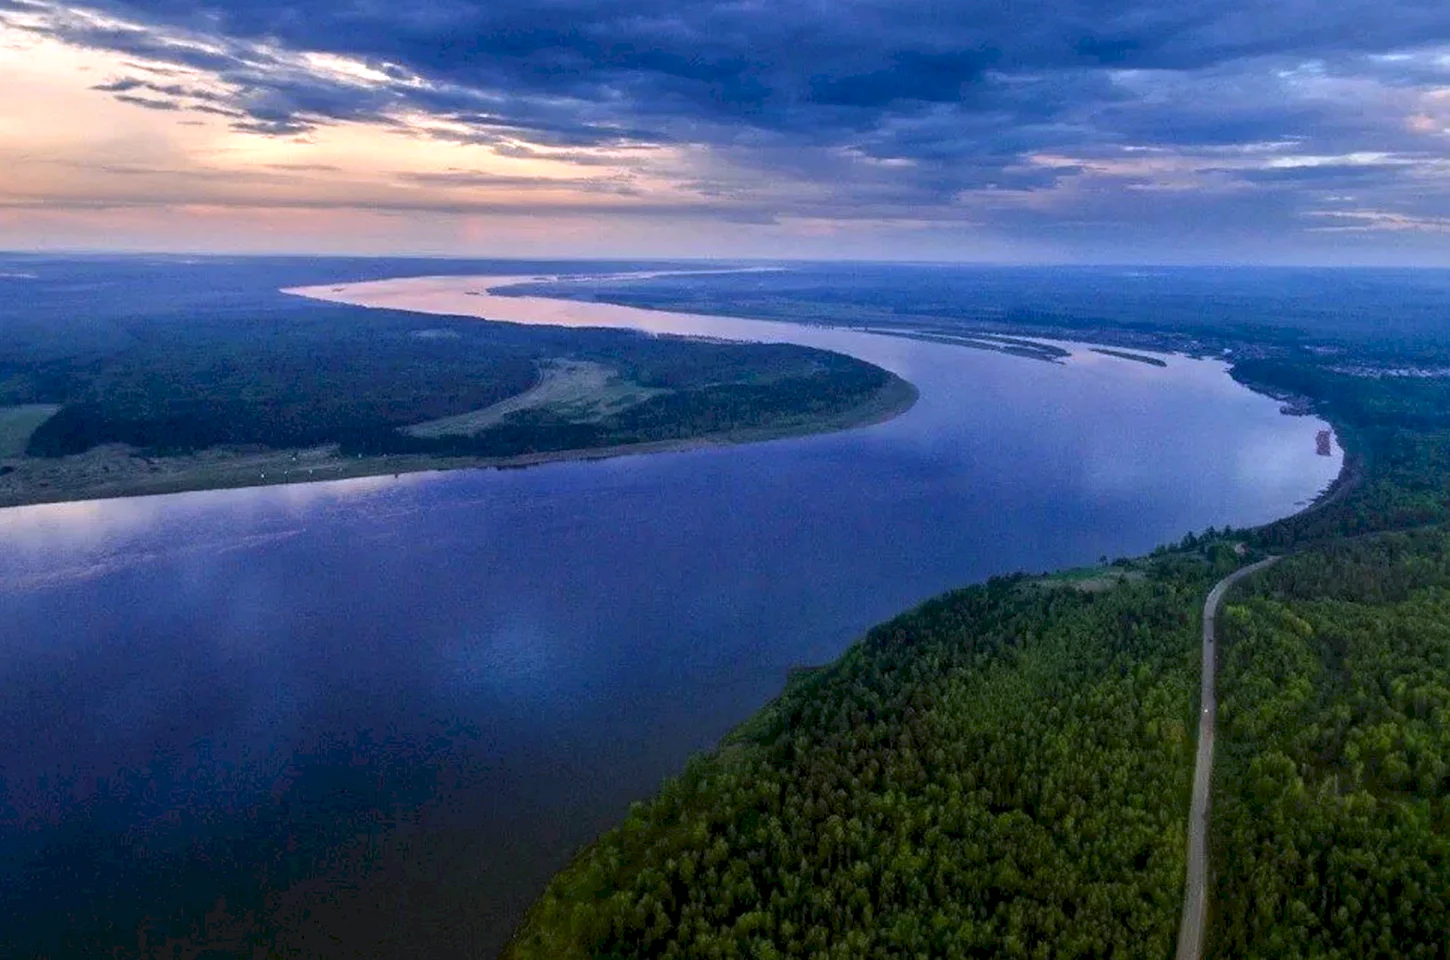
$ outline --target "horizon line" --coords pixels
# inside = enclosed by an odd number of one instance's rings
[[[587,255],[535,256],[438,253],[343,253],[307,251],[258,251],[124,250],[97,248],[40,248],[36,249],[0,249],[0,258],[51,259],[132,259],[159,258],[185,260],[249,260],[456,261],[543,263],[759,264],[804,266],[823,265],[850,265],[1006,268],[1156,269],[1368,270],[1450,271],[1450,264],[1360,262],[1356,263],[1223,261],[1035,260],[1010,260],[834,257],[798,258],[778,258],[762,256],[733,256]]]

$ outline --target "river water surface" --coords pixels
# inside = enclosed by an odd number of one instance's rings
[[[910,412],[885,424],[830,435],[504,471],[464,471],[0,510],[0,754],[13,830],[0,842],[0,896],[35,923],[134,895],[164,913],[164,898],[243,901],[257,849],[292,849],[342,822],[371,870],[340,864],[341,887],[287,885],[282,867],[265,868],[303,939],[339,936],[353,948],[388,934],[397,953],[490,955],[568,854],[779,690],[791,666],[829,662],[870,625],[943,590],[1018,569],[1043,570],[1136,553],[1210,525],[1261,523],[1294,511],[1334,479],[1340,458],[1316,453],[1317,419],[1281,415],[1278,403],[1233,383],[1221,362],[1169,356],[1163,368],[1076,349],[1064,364],[845,330],[653,312],[597,304],[487,295],[492,279],[427,278],[311,289],[310,294],[350,302],[525,322],[610,326],[828,347],[880,364],[916,384],[922,397]]]

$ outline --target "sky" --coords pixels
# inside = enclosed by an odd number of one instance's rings
[[[0,249],[638,257],[830,258],[1042,262],[1294,263],[1450,266],[1450,5],[1443,0],[348,0],[0,0]]]

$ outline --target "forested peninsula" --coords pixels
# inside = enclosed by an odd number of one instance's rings
[[[186,308],[110,307],[95,297],[69,300],[60,283],[36,302],[57,304],[53,312],[6,316],[0,339],[0,506],[306,481],[475,466],[508,466],[764,439],[849,428],[892,418],[916,402],[915,387],[879,367],[841,354],[785,344],[726,343],[617,330],[540,327],[313,303],[260,290],[234,304],[200,299]]]
[[[1094,330],[1093,341],[1141,348],[1191,340],[1233,352],[1235,377],[1331,421],[1348,453],[1342,478],[1313,509],[1253,531],[1210,531],[1144,557],[1070,575],[1001,577],[936,599],[873,630],[832,666],[796,675],[779,698],[576,857],[541,896],[507,951],[508,958],[1029,957],[1167,956],[1172,952],[1182,907],[1186,829],[1198,717],[1199,619],[1205,594],[1222,575],[1269,554],[1287,559],[1238,586],[1221,613],[1219,764],[1213,782],[1209,955],[1220,957],[1442,957],[1447,948],[1450,698],[1450,382],[1404,371],[1444,364],[1445,346],[1348,337],[1327,343],[1266,331]]]

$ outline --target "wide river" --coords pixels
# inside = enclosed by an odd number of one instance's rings
[[[244,902],[259,873],[286,887],[285,850],[350,841],[331,880],[296,886],[269,907],[295,910],[298,937],[337,935],[353,946],[386,930],[398,955],[490,955],[569,854],[780,689],[791,666],[829,662],[869,626],[943,590],[1014,570],[1046,570],[1140,552],[1208,526],[1257,524],[1295,511],[1335,478],[1341,457],[1316,452],[1317,419],[1281,415],[1278,403],[1233,383],[1221,362],[1167,356],[1165,368],[1075,349],[1065,364],[839,329],[651,312],[600,304],[488,295],[497,278],[422,278],[312,289],[312,295],[349,302],[522,322],[615,327],[827,347],[882,365],[918,385],[922,399],[903,417],[866,429],[765,443],[498,471],[466,471],[0,510],[0,774],[0,903],[0,922],[53,923],[115,903],[117,941],[135,940],[127,897],[154,915],[186,902]]]

